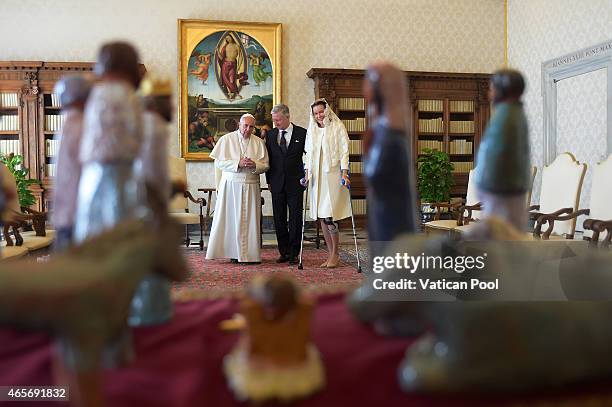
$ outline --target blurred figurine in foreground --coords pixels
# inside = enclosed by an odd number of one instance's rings
[[[141,83],[139,91],[145,110],[143,114],[143,142],[136,163],[135,174],[139,184],[139,188],[145,188],[146,203],[148,211],[147,220],[156,228],[158,220],[164,218],[168,211],[168,203],[172,188],[170,184],[167,159],[168,143],[167,125],[172,119],[172,89],[169,81],[155,78],[149,73]],[[135,293],[128,320],[130,326],[144,326],[160,324],[169,321],[173,314],[173,306],[170,294],[170,282],[167,276],[160,273],[150,273],[142,280]],[[179,241],[169,241],[169,244],[179,245]]]
[[[402,233],[414,233],[417,229],[416,209],[415,205],[417,198],[414,193],[413,166],[411,162],[409,109],[406,94],[402,89],[406,88],[405,74],[393,65],[384,62],[371,65],[368,69],[364,83],[364,94],[367,101],[370,128],[366,142],[368,148],[364,171],[367,181],[368,195],[368,232],[372,257],[383,251],[383,245]]]
[[[123,223],[79,245],[71,247],[63,253],[44,263],[20,262],[0,263],[0,324],[50,332],[56,337],[58,354],[56,385],[70,385],[70,397],[75,406],[103,406],[101,369],[104,365],[109,343],[114,343],[125,336],[129,306],[138,283],[152,269],[164,271],[168,277],[177,280],[183,279],[188,271],[178,245],[167,245],[167,238],[180,239],[181,231],[179,226],[166,219],[160,229],[153,230],[142,222]]]
[[[138,186],[133,167],[142,145],[142,111],[140,102],[134,93],[141,80],[137,52],[130,44],[122,42],[114,42],[103,45],[99,52],[95,68],[99,80],[94,86],[85,108],[83,135],[79,157],[82,164],[81,178],[79,187],[74,237],[78,242],[102,232],[123,220],[137,217],[136,213],[139,206]]]
[[[531,174],[528,126],[521,99],[525,86],[524,80],[520,72],[508,69],[496,71],[491,78],[489,96],[495,107],[495,111],[486,129],[478,152],[476,169],[474,174],[479,198],[483,205],[483,221],[475,224],[471,229],[466,238],[479,240],[512,238],[512,240],[519,240],[524,238],[523,230],[527,227],[527,208],[526,195],[531,187]]]
[[[311,318],[313,303],[299,294],[298,289],[291,278],[275,274],[271,276],[255,276],[241,305],[241,311],[246,321],[245,329],[237,345],[231,353],[226,356],[224,368],[228,382],[238,400],[250,400],[254,402],[261,402],[274,399],[282,401],[289,401],[307,396],[321,389],[324,385],[324,370],[319,353],[311,340]]]
[[[52,221],[56,231],[55,249],[61,250],[72,244],[74,223],[77,204],[77,197],[81,172],[81,161],[75,158],[79,156],[83,128],[83,111],[92,86],[91,82],[84,76],[67,76],[58,81],[54,90],[58,97],[65,117],[64,123],[60,132],[57,136],[59,140],[59,148],[56,160],[57,174],[55,178]]]

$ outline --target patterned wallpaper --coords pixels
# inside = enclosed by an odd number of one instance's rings
[[[504,44],[504,0],[308,0],[274,0],[246,1],[183,0],[175,2],[160,0],[113,0],[99,1],[65,0],[51,2],[40,0],[3,0],[0,16],[0,59],[9,60],[94,61],[97,47],[104,41],[119,38],[131,40],[138,46],[147,68],[175,78],[177,66],[177,18],[241,21],[281,22],[283,26],[283,100],[293,109],[292,120],[303,126],[307,125],[307,107],[313,98],[313,82],[304,75],[311,67],[364,68],[371,60],[388,59],[409,70],[469,72],[489,72],[503,64]],[[188,168],[189,187],[212,186],[214,177],[210,163],[189,163]],[[178,136],[174,125],[171,152],[178,154]]]
[[[606,158],[606,117],[607,113],[606,108],[607,96],[605,86],[607,82],[607,73],[605,68],[561,81],[557,84],[557,97],[558,101],[557,112],[557,153],[569,151],[573,153],[578,161],[587,163],[587,171],[585,175],[580,202],[580,208],[590,208],[589,202],[591,189],[592,171],[596,163]],[[582,224],[587,217],[578,217],[577,225],[582,229]]]
[[[612,0],[590,0],[586,1],[558,0],[554,2],[547,0],[508,0],[508,57],[509,65],[522,71],[527,78],[527,90],[523,100],[529,121],[532,146],[532,162],[540,168],[543,163],[543,102],[541,86],[541,64],[545,61],[608,40],[612,39]],[[558,148],[560,153],[567,150],[574,152],[580,162],[588,162],[590,169],[595,162],[599,161],[603,153],[602,136],[606,125],[605,112],[606,90],[605,72],[601,70],[581,77],[558,82]],[[581,200],[583,205],[588,201],[590,189],[590,174],[588,173]],[[532,202],[536,203],[539,199],[540,175],[535,182]]]

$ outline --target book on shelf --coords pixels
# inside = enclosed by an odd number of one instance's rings
[[[338,99],[338,110],[361,111],[365,111],[365,99],[358,97],[342,97]]]
[[[349,170],[351,174],[360,173],[364,172],[363,171],[363,163],[359,161],[360,162],[349,162]]]
[[[453,100],[449,102],[449,108],[451,113],[470,113],[474,112],[474,101],[457,100]]]
[[[46,144],[46,156],[49,157],[55,157],[57,154],[59,147],[59,140],[47,139],[45,140]]]
[[[363,151],[362,146],[363,143],[362,140],[349,140],[349,154],[353,154],[355,155],[362,154]]]
[[[19,116],[15,114],[14,115],[10,114],[6,114],[8,115],[0,115],[0,131],[19,131]]]
[[[443,150],[443,142],[435,140],[419,140],[417,144],[419,154],[423,153],[424,148],[425,149],[429,149],[441,151]]]
[[[0,93],[0,107],[10,108],[14,108],[18,107],[19,103],[18,98],[18,94],[16,93],[10,93],[2,92],[4,93]]]
[[[434,119],[418,119],[419,132],[430,133],[443,133],[443,118],[436,118]]]
[[[428,100],[422,99],[424,100],[418,100],[417,102],[418,110],[424,112],[443,112],[443,101],[441,100]]]
[[[456,173],[467,173],[474,168],[473,163],[474,162],[452,162],[454,168],[453,172]]]
[[[56,165],[54,164],[46,164],[46,172],[47,176],[54,177],[56,174]]]
[[[473,145],[471,141],[469,141],[461,139],[462,140],[453,140],[450,144],[449,153],[452,154],[472,154],[473,149]]]
[[[450,123],[449,128],[450,133],[473,133],[474,131],[474,121],[452,121],[451,119]]]
[[[363,215],[367,214],[367,200],[365,199],[352,199],[353,214],[356,215]]]
[[[53,114],[49,115],[45,115],[45,131],[54,132],[59,131],[61,128],[63,124],[64,118],[64,116],[59,114]]]
[[[18,140],[8,140],[0,139],[0,155],[4,156],[8,155],[12,153],[16,155],[20,154],[20,141]]]
[[[343,119],[341,120],[345,127],[347,131],[347,132],[351,133],[358,132],[363,132],[367,129],[366,128],[365,118],[358,118],[354,119]]]
[[[57,94],[53,93],[50,94],[50,99],[51,103],[49,107],[57,108],[61,108],[61,106],[59,98]]]

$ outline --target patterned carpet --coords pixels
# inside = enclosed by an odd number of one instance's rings
[[[173,298],[184,301],[192,299],[234,297],[246,286],[248,282],[255,274],[262,273],[287,272],[294,276],[297,282],[305,292],[326,293],[351,290],[360,284],[364,275],[357,272],[355,259],[353,253],[342,251],[341,256],[342,262],[338,268],[332,269],[318,267],[327,257],[327,251],[308,248],[304,250],[303,270],[298,270],[297,265],[277,264],[278,253],[275,248],[263,248],[262,253],[262,263],[258,265],[250,265],[232,264],[227,260],[205,260],[205,253],[196,249],[185,250],[188,263],[192,271],[192,275],[188,281],[175,284],[173,288]]]

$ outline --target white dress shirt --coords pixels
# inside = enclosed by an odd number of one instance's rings
[[[285,136],[287,148],[289,148],[289,146],[291,139],[293,128],[293,126],[291,122],[288,127],[285,130]],[[279,128],[277,139],[277,144],[280,145],[282,130]]]

